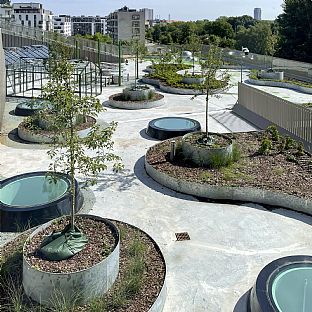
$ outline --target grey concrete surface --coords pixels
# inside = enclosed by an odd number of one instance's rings
[[[6,79],[5,60],[3,46],[2,41],[2,37],[1,28],[0,30],[0,131],[1,133],[2,122],[5,104],[6,88]]]
[[[167,263],[168,273],[167,288],[169,292],[163,312],[221,312],[239,311],[244,294],[253,284],[262,267],[278,257],[295,254],[310,254],[312,249],[312,218],[301,214],[280,209],[270,212],[259,205],[251,204],[225,204],[201,202],[196,198],[170,190],[153,181],[145,172],[143,156],[148,148],[156,142],[145,135],[144,130],[151,119],[166,116],[184,116],[197,119],[204,128],[205,112],[205,96],[199,96],[192,100],[190,96],[165,94],[166,105],[148,110],[128,111],[109,108],[100,115],[100,120],[107,122],[114,120],[120,123],[114,136],[116,153],[122,156],[126,171],[116,174],[109,170],[101,175],[97,185],[93,186],[94,197],[92,201],[91,213],[100,216],[125,221],[141,228],[154,238],[163,251]],[[12,146],[0,145],[0,175],[7,177],[20,173],[36,170],[45,170],[50,161],[44,150],[23,149]],[[240,71],[231,71],[233,86],[218,97],[211,97],[209,111],[209,130],[222,133],[229,132],[233,129],[241,131],[255,130],[250,124],[236,117],[241,125],[238,130],[234,119],[216,120],[212,115],[216,113],[221,114],[230,110],[237,101],[237,82],[240,78]],[[108,87],[99,98],[103,102],[107,101],[109,95],[120,92],[122,88],[116,87]],[[187,241],[177,242],[174,233],[187,231],[191,239]],[[140,69],[144,69],[144,64],[140,64]]]

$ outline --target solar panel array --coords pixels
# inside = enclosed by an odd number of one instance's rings
[[[5,57],[5,61],[7,66],[11,65],[20,64],[23,62],[30,62],[37,60],[47,59],[49,56],[49,51],[47,46],[43,45],[31,45],[33,46],[14,47],[4,48]]]

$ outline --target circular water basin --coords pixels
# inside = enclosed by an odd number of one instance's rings
[[[70,182],[67,176],[59,173],[52,176],[46,174],[48,172],[33,172],[12,177],[0,182],[0,215],[1,219],[0,226],[0,231],[14,231],[28,227],[38,225],[65,214],[69,214],[71,210]],[[76,181],[76,210],[79,210],[82,204],[82,198]]]
[[[28,100],[20,103],[16,106],[15,111],[15,115],[20,116],[30,116],[34,114],[38,111],[43,109],[51,107],[51,105],[48,101],[44,100],[37,99],[35,100]]]
[[[255,285],[251,290],[250,301],[251,312],[295,312],[300,311],[305,312],[312,311],[312,256],[291,256],[289,257],[281,258],[274,261],[269,264],[260,272]]]
[[[191,132],[200,131],[201,127],[199,122],[193,119],[181,117],[165,117],[159,118],[153,120],[149,122],[147,130],[147,134],[152,137],[157,139],[162,140],[184,135]]]

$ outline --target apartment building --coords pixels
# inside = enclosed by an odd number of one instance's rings
[[[72,34],[72,28],[71,17],[68,15],[60,15],[58,16],[53,16],[53,28],[54,32],[57,32],[65,36],[71,36]]]
[[[13,3],[12,13],[11,17],[13,21],[17,24],[24,26],[33,27],[37,27],[43,30],[49,31],[53,31],[53,13],[50,11],[43,8],[42,4],[38,3]]]
[[[128,41],[133,39],[137,39],[142,42],[146,41],[145,40],[145,11],[138,11],[135,9],[129,9],[128,7],[124,7],[112,13],[107,16],[107,34],[109,34],[115,42],[121,40]]]
[[[106,21],[105,17],[95,16],[85,16],[81,15],[83,16],[73,16],[72,19],[72,34],[74,35],[79,34],[83,35],[88,34],[93,35],[98,32],[102,34],[105,34],[106,30]]]
[[[9,0],[0,0],[0,18],[10,19],[11,17],[12,9],[12,5],[11,5]]]

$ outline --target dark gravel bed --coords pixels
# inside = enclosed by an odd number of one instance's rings
[[[64,228],[69,222],[67,219],[61,219],[59,223],[51,224],[49,227],[35,235],[25,246],[25,253],[27,261],[33,266],[43,271],[57,273],[80,271],[96,264],[103,260],[106,256],[112,252],[116,244],[116,239],[110,228],[105,223],[95,220],[87,218],[82,218],[77,215],[76,222],[77,227],[88,237],[88,242],[83,250],[69,259],[61,261],[50,261],[43,259],[37,251],[43,239],[52,233],[53,231],[58,232],[64,229]]]
[[[154,146],[146,153],[146,161],[156,169],[175,178],[200,183],[206,183],[210,185],[245,187],[254,187],[288,194],[305,198],[312,199],[312,172],[306,168],[311,165],[312,157],[306,153],[301,156],[295,156],[296,162],[289,161],[289,157],[295,154],[294,150],[280,152],[277,148],[273,148],[268,155],[260,155],[257,153],[264,135],[261,131],[257,133],[245,133],[233,134],[232,137],[241,152],[241,159],[237,162],[229,166],[218,169],[212,169],[199,167],[189,162],[185,159],[179,150],[181,143],[181,138],[176,139],[178,148],[177,157],[172,163],[169,158],[170,146],[170,141],[164,141]]]
[[[161,253],[149,236],[136,228],[122,222],[112,221],[118,228],[121,234],[120,257],[120,263],[119,274],[115,283],[109,292],[96,302],[81,306],[75,306],[69,311],[86,312],[93,311],[130,312],[144,312],[148,311],[155,301],[163,285],[166,271],[165,265]],[[22,284],[22,247],[30,232],[29,231],[22,234],[12,241],[0,248],[0,311],[9,312],[13,311],[14,304],[13,299],[10,295],[15,291],[19,294],[21,300],[20,311],[47,312],[52,310],[39,305],[31,301],[23,294],[21,286]],[[116,298],[118,298],[121,289],[125,283],[126,276],[131,272],[131,261],[133,257],[133,243],[138,241],[144,252],[143,260],[144,262],[144,271],[142,279],[142,284],[138,292],[132,294],[128,294],[125,304],[116,304]]]

